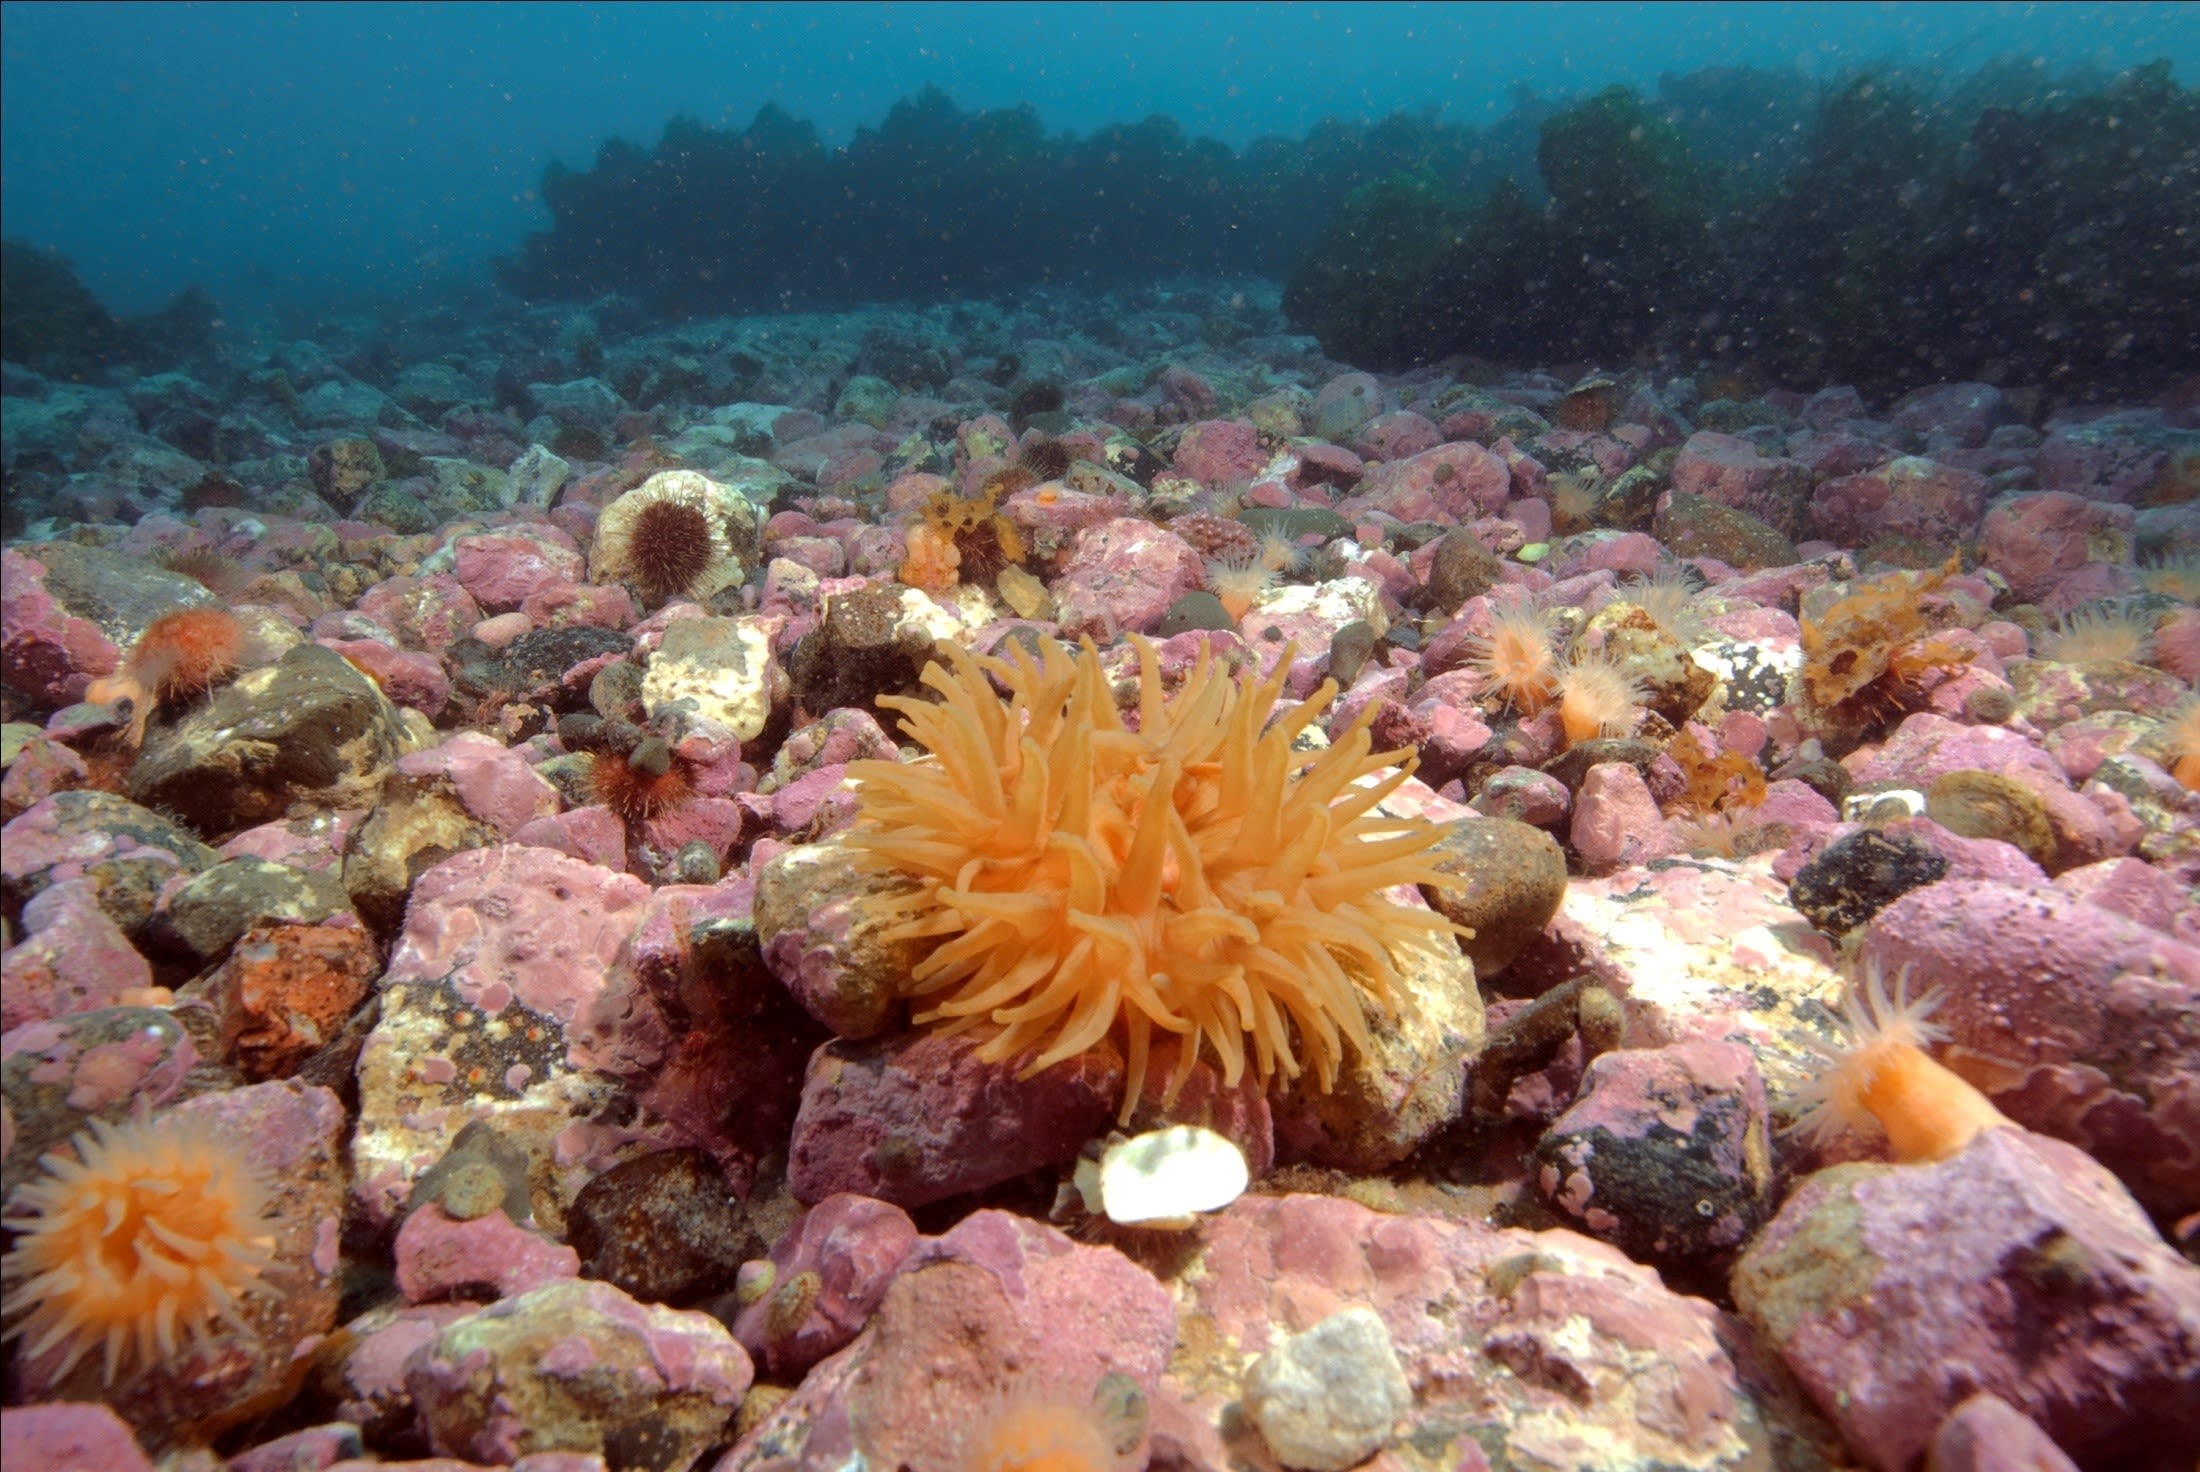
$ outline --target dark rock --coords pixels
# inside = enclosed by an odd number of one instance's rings
[[[44,587],[64,611],[91,623],[126,653],[149,622],[175,609],[219,606],[220,600],[194,579],[149,562],[101,548],[56,541],[26,549],[27,554],[46,569]]]
[[[193,878],[165,900],[148,927],[151,939],[205,964],[221,959],[243,933],[255,926],[271,924],[319,925],[333,916],[350,914],[350,903],[336,875],[325,871],[309,871],[254,857],[237,857],[219,862]]]
[[[1373,653],[1377,640],[1373,627],[1367,621],[1355,619],[1339,629],[1331,638],[1328,673],[1341,689],[1349,689]]]
[[[1821,933],[1838,937],[1865,923],[1905,893],[1945,877],[1949,866],[1942,856],[1906,835],[1890,835],[1868,827],[1838,840],[1809,861],[1790,883],[1789,900]]]
[[[1750,1050],[1734,1042],[1698,1040],[1657,1049],[1608,1051],[1589,1064],[1574,1104],[1545,1133],[1535,1153],[1541,1193],[1579,1229],[1612,1242],[1638,1259],[1669,1265],[1702,1263],[1737,1250],[1766,1216],[1772,1177],[1766,1092]]]
[[[1166,639],[1182,633],[1199,630],[1235,631],[1236,625],[1215,595],[1202,589],[1182,595],[1171,604],[1156,627],[1156,637]]]
[[[1501,580],[1504,563],[1467,529],[1459,528],[1448,532],[1438,544],[1421,600],[1427,608],[1449,614],[1467,600],[1484,592]]]
[[[316,446],[307,458],[307,475],[316,493],[340,511],[349,512],[371,488],[388,474],[383,459],[373,440],[363,437],[341,437]]]
[[[763,1256],[767,1246],[732,1195],[709,1153],[699,1149],[674,1149],[648,1155],[616,1165],[583,1187],[567,1214],[567,1240],[580,1253],[583,1276],[608,1281],[642,1302],[690,1304],[730,1289],[743,1261]]]
[[[1600,738],[1575,744],[1545,765],[1541,770],[1562,782],[1570,792],[1578,792],[1591,767],[1606,762],[1618,762],[1631,765],[1646,775],[1661,750],[1654,742],[1633,738]]]
[[[872,586],[827,598],[824,616],[798,642],[788,661],[795,702],[804,710],[820,715],[838,707],[873,708],[878,695],[904,692],[915,682],[933,643],[929,634],[905,618],[899,588]]]
[[[396,709],[367,677],[338,654],[317,644],[295,646],[275,665],[243,674],[178,723],[155,735],[131,772],[130,793],[135,800],[171,812],[202,833],[217,835],[269,821],[369,805],[401,749],[403,729]]]
[[[1794,542],[1756,516],[1723,504],[1675,490],[1658,502],[1652,525],[1653,533],[1674,558],[1709,556],[1744,570],[1790,566],[1800,560]]]
[[[1432,907],[1451,921],[1474,929],[1474,938],[1461,942],[1480,980],[1496,975],[1541,935],[1563,901],[1567,880],[1566,860],[1560,845],[1545,831],[1511,818],[1495,817],[1446,824],[1444,836],[1431,854],[1438,867],[1452,879],[1443,884],[1422,887]]]

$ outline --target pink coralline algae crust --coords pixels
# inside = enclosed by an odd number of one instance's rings
[[[1143,519],[1118,517],[1077,536],[1074,552],[1054,590],[1062,633],[1071,639],[1083,633],[1110,643],[1124,633],[1150,633],[1177,598],[1204,586],[1204,570],[1196,553],[1183,539]]]
[[[2076,1148],[2020,1130],[1997,1128],[1946,1162],[1929,1165],[1848,1164],[1822,1171],[1804,1181],[1740,1260],[1733,1281],[1736,1302],[1846,1439],[1873,1467],[1900,1472],[1917,1464],[1947,1412],[1977,1391],[1989,1391],[2029,1417],[2081,1466],[2137,1472],[2187,1468],[2200,1436],[2200,1272],[2177,1257],[2114,1178]]]
[[[1081,1405],[1108,1371],[1126,1375],[1150,1399],[1157,1397],[1178,1329],[1169,1293],[1149,1274],[1112,1247],[1080,1244],[1053,1228],[1009,1213],[986,1209],[970,1215],[943,1236],[920,1242],[886,1292],[869,1325],[853,1342],[815,1367],[788,1401],[717,1464],[716,1472],[822,1472],[854,1464],[907,1468],[911,1472],[968,1472],[965,1441],[987,1411],[1018,1390],[1037,1390]],[[1145,1465],[1145,1448],[1134,1448],[1125,1465]]]
[[[1951,879],[1913,891],[1879,913],[1868,932],[1863,955],[1891,976],[1908,966],[1918,986],[1937,986],[1947,997],[1933,1019],[1951,1034],[1942,1061],[1985,1090],[2018,1123],[2079,1145],[2117,1174],[2149,1209],[2172,1219],[2200,1209],[2200,949],[2053,887]]]
[[[1395,1434],[1439,1466],[1483,1466],[1481,1446],[1502,1443],[1517,1457],[1559,1467],[1732,1467],[1770,1459],[1776,1437],[1824,1438],[1801,1408],[1781,1401],[1764,1366],[1742,1358],[1746,1336],[1709,1303],[1669,1291],[1654,1272],[1603,1244],[1562,1229],[1535,1233],[1430,1217],[1380,1214],[1347,1199],[1246,1196],[1209,1220],[1195,1261],[1181,1277],[1180,1323],[1189,1327],[1172,1361],[1167,1387],[1189,1409],[1171,1451],[1189,1465],[1224,1465],[1232,1460],[1222,1441],[1237,1383],[1253,1358],[1346,1307],[1367,1306],[1381,1316],[1417,1401]]]
[[[445,1326],[408,1361],[404,1378],[436,1451],[506,1465],[523,1454],[557,1451],[605,1454],[607,1440],[625,1427],[639,1432],[646,1421],[655,1452],[650,1465],[683,1472],[719,1437],[754,1377],[748,1356],[716,1320],[705,1314],[640,1304],[607,1283],[564,1280],[497,1303]]]
[[[741,1311],[732,1326],[736,1339],[777,1378],[797,1378],[818,1361],[847,1344],[865,1324],[918,1242],[917,1228],[905,1212],[887,1203],[853,1194],[836,1194],[819,1203],[772,1249],[773,1291]],[[788,1307],[800,1297],[799,1277],[814,1273],[818,1284],[805,1311],[789,1320]]]
[[[788,1183],[799,1200],[816,1201],[841,1190],[874,1196],[912,1208],[1001,1182],[1038,1167],[1070,1161],[1084,1142],[1103,1131],[1120,1098],[1124,1064],[1111,1047],[1097,1048],[1020,1081],[1020,1059],[990,1065],[977,1060],[973,1038],[924,1032],[861,1043],[834,1041],[812,1056],[789,1152]]]
[[[66,612],[45,587],[45,566],[11,547],[0,552],[0,675],[8,686],[59,706],[81,699],[91,680],[119,668],[123,652],[92,623]]]
[[[1539,1182],[1546,1196],[1594,1235],[1619,1245],[1632,1256],[1671,1260],[1736,1249],[1760,1220],[1772,1174],[1766,1091],[1750,1049],[1732,1041],[1693,1040],[1653,1050],[1621,1049],[1595,1057],[1586,1071],[1574,1103],[1549,1129],[1538,1148]]]
[[[492,1017],[515,1002],[568,1028],[568,1059],[576,1068],[608,1064],[618,1049],[617,1028],[593,1029],[609,971],[630,936],[651,893],[639,879],[606,871],[545,849],[505,845],[456,854],[421,877],[413,889],[401,940],[393,953],[381,986],[451,977],[461,997]]]
[[[529,1291],[551,1281],[577,1277],[580,1259],[573,1248],[516,1225],[501,1209],[464,1221],[451,1218],[439,1202],[429,1201],[409,1213],[396,1238],[394,1249],[398,1287],[409,1304],[461,1295],[486,1286],[498,1299]]]
[[[107,1405],[73,1402],[59,1402],[40,1405],[10,1407],[0,1411],[0,1460],[15,1472],[153,1472],[152,1465],[127,1425]]]

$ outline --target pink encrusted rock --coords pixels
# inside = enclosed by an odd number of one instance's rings
[[[546,850],[504,845],[457,854],[424,874],[413,889],[403,930],[382,981],[383,987],[432,980],[447,981],[488,1020],[516,1004],[535,1017],[577,1027],[583,1036],[570,1040],[575,1059],[592,1054],[588,1016],[610,966],[633,931],[650,891],[631,876],[613,875]]]
[[[2191,944],[2200,944],[2200,912],[2196,912],[2190,895],[2169,875],[2137,858],[2119,857],[2069,869],[2055,876],[2055,887],[2082,901],[2123,916]]]
[[[530,819],[511,834],[515,843],[550,849],[615,872],[625,869],[627,837],[625,824],[606,807],[589,806],[550,816]]]
[[[1935,1472],[2078,1472],[2078,1468],[2030,1418],[1990,1392],[1981,1391],[1952,1408],[1935,1432],[1927,1454],[1927,1465]]]
[[[798,1109],[806,1064],[826,1035],[756,963],[750,941],[754,893],[746,875],[738,875],[711,886],[667,885],[657,889],[620,967],[664,1017],[675,1038],[668,1054],[649,1074],[639,1093],[642,1107],[671,1126],[681,1143],[706,1150],[733,1190],[744,1191],[761,1159],[783,1153]]]
[[[1510,765],[1494,773],[1475,796],[1471,805],[1486,816],[1511,818],[1543,828],[1550,828],[1566,820],[1572,809],[1572,795],[1557,778],[1531,768]]]
[[[783,836],[802,836],[813,840],[850,827],[855,817],[854,789],[848,782],[844,765],[828,765],[806,772],[773,792],[773,829]]]
[[[753,819],[749,809],[732,797],[697,797],[636,825],[635,841],[629,852],[629,866],[641,874],[668,873],[676,855],[689,843],[700,842],[708,846],[721,867],[726,864],[745,835],[753,836]]]
[[[980,1040],[925,1031],[864,1042],[831,1041],[812,1056],[789,1151],[788,1185],[798,1200],[817,1201],[844,1190],[914,1208],[1013,1178],[1029,1170],[1070,1162],[1086,1141],[1104,1132],[1118,1105],[1124,1084],[1123,1061],[1111,1046],[1095,1048],[1023,1080],[1024,1057],[989,1065],[975,1057]]]
[[[1623,1049],[1601,1054],[1589,1063],[1573,1105],[1552,1124],[1536,1148],[1537,1183],[1547,1201],[1590,1234],[1618,1245],[1636,1259],[1699,1260],[1738,1248],[1762,1220],[1769,1204],[1772,1170],[1767,1092],[1751,1051],[1739,1043],[1703,1039],[1652,1049]]]
[[[2044,784],[2067,787],[2059,765],[2051,755],[2019,733],[2004,727],[1963,724],[1926,711],[1909,715],[1883,746],[1862,748],[1842,761],[1857,784],[1891,783],[1923,790],[1946,773],[1969,770],[2039,778]]]
[[[26,738],[14,761],[0,775],[0,816],[17,814],[60,791],[80,789],[90,784],[90,768],[73,749],[41,733]]]
[[[1147,1400],[1159,1394],[1177,1331],[1169,1294],[1152,1276],[1112,1247],[1079,1244],[1051,1227],[1007,1212],[975,1212],[939,1238],[922,1240],[889,1286],[869,1325],[848,1347],[819,1364],[767,1421],[716,1464],[716,1472],[819,1472],[855,1465],[906,1468],[913,1472],[962,1472],[971,1466],[972,1440],[1009,1396],[1024,1390],[1084,1408],[1109,1371],[1128,1377]],[[1124,1465],[1146,1465],[1144,1441],[1127,1452]]]
[[[825,1356],[848,1344],[863,1327],[919,1240],[916,1226],[901,1208],[863,1196],[843,1193],[824,1198],[774,1246],[770,1259],[771,1291],[742,1310],[732,1324],[734,1334],[751,1356],[775,1376],[794,1381]]]
[[[499,1302],[445,1326],[407,1365],[405,1380],[435,1450],[501,1466],[527,1454],[560,1451],[610,1455],[621,1466],[640,1465],[627,1450],[640,1427],[647,1426],[648,1467],[685,1472],[719,1439],[754,1377],[750,1359],[721,1325],[707,1314],[639,1304],[607,1283],[566,1281]]]
[[[1951,1159],[1933,1164],[1835,1166],[1805,1180],[1743,1255],[1731,1280],[1736,1304],[1856,1451],[1875,1468],[1898,1472],[1918,1464],[1947,1413],[1975,1393],[1989,1391],[2029,1417],[2081,1466],[2183,1472],[2200,1437],[2200,1273],[2165,1244],[2129,1194],[2097,1163],[2072,1146],[2015,1129],[1992,1129]]]
[[[1987,881],[1949,879],[1911,891],[1877,914],[1866,935],[1862,955],[1891,976],[1905,967],[1947,996],[1933,1020],[1950,1034],[1941,1060],[1985,1090],[2018,1124],[2078,1144],[2120,1176],[2147,1207],[2172,1219],[2200,1208],[2200,1037],[2190,1023],[2200,1012],[2200,949],[2048,886],[2021,887]]]
[[[632,597],[624,587],[552,582],[525,597],[520,610],[534,628],[584,626],[623,629],[636,622],[637,614]]]
[[[493,737],[462,730],[435,747],[401,756],[397,764],[399,774],[417,781],[438,778],[446,781],[468,815],[508,836],[533,819],[554,816],[560,806],[556,790],[538,774],[521,753],[498,743]]]
[[[0,1411],[0,1458],[12,1472],[153,1472],[153,1466],[128,1426],[105,1403],[59,1402],[47,1404],[9,1407]]]
[[[2131,507],[2091,501],[2062,491],[2005,497],[1988,510],[1982,529],[1981,561],[2001,574],[2019,598],[2061,610],[2091,597],[2121,591],[2121,577],[2113,570],[2130,559],[2136,518]]]
[[[1260,447],[1258,430],[1246,420],[1206,420],[1189,425],[1183,430],[1173,457],[1174,466],[1187,476],[1211,487],[1252,480],[1266,465],[1270,456]]]
[[[1811,499],[1811,522],[1824,537],[1849,545],[1859,545],[1890,533],[1942,545],[1966,539],[1976,530],[1991,489],[1983,474],[1908,455],[1866,472],[1834,478],[1821,483]]]
[[[586,564],[578,552],[549,538],[563,535],[544,528],[548,535],[482,534],[459,537],[453,545],[455,575],[463,588],[486,610],[501,612],[519,608],[527,598],[555,584],[576,585],[586,580]]]
[[[448,703],[452,687],[439,658],[423,652],[398,650],[375,639],[323,639],[317,641],[365,672],[392,702],[418,710],[431,719],[440,714]]]
[[[409,1197],[412,1182],[439,1159],[466,1123],[479,1117],[536,1162],[542,1178],[532,1207],[539,1222],[554,1231],[567,1201],[593,1173],[616,1161],[616,1149],[641,1144],[649,1131],[630,1131],[619,1146],[591,1137],[582,1122],[611,1107],[619,1077],[645,1077],[668,1053],[672,1041],[657,1008],[615,964],[650,896],[643,882],[540,848],[509,844],[462,852],[433,867],[414,884],[403,928],[382,980],[380,1016],[359,1057],[360,1120],[353,1139],[355,1191],[370,1220],[391,1222]]]
[[[1745,1359],[1747,1338],[1711,1304],[1667,1290],[1653,1270],[1570,1230],[1531,1232],[1366,1207],[1334,1196],[1244,1196],[1202,1224],[1193,1259],[1174,1275],[1181,1333],[1155,1406],[1155,1465],[1231,1466],[1224,1437],[1240,1445],[1238,1389],[1255,1358],[1344,1308],[1364,1307],[1377,1313],[1416,1395],[1391,1438],[1433,1467],[1474,1468],[1489,1465],[1481,1448],[1499,1444],[1559,1466],[1619,1469],[1735,1467],[1772,1459],[1774,1446],[1816,1430],[1808,1413],[1779,1401],[1764,1367]],[[1406,1465],[1395,1450],[1368,1465]]]
[[[1992,430],[1999,425],[2019,420],[2000,389],[1984,383],[1941,383],[1910,391],[1889,408],[1887,418],[1896,426],[1918,434],[1943,437],[1949,444],[1970,447],[1983,446]]]
[[[533,621],[523,610],[489,616],[475,625],[470,636],[492,650],[502,650],[533,629]]]
[[[1602,875],[1663,856],[1672,848],[1657,803],[1642,775],[1631,763],[1607,762],[1591,766],[1575,799],[1569,839],[1587,873]]]
[[[2170,451],[2159,435],[2144,439],[2133,437],[2128,430],[2113,424],[2092,423],[2057,426],[2040,445],[2035,460],[2039,484],[2046,490],[2075,492],[2097,501],[2142,505],[2160,481]]]
[[[101,908],[91,880],[75,879],[50,886],[23,907],[21,939],[0,957],[0,1031],[115,1005],[130,991],[150,987],[154,981],[149,963]]]
[[[222,1472],[320,1472],[363,1457],[364,1443],[359,1427],[343,1421],[309,1427],[269,1440],[229,1458]]]
[[[1339,446],[1315,443],[1296,447],[1297,467],[1289,474],[1288,483],[1293,491],[1303,494],[1325,493],[1331,490],[1350,490],[1364,475],[1365,467],[1359,456]]]
[[[1359,428],[1349,446],[1366,459],[1388,462],[1409,458],[1444,443],[1445,437],[1437,425],[1418,413],[1408,410],[1382,413]]]
[[[0,682],[42,705],[63,706],[81,700],[91,680],[119,669],[124,652],[93,623],[68,613],[46,588],[46,566],[13,547],[0,551]]]
[[[289,1393],[298,1351],[334,1326],[339,1295],[338,1236],[344,1197],[341,1151],[345,1112],[330,1090],[287,1080],[194,1097],[172,1106],[168,1115],[204,1127],[220,1146],[251,1162],[268,1186],[269,1257],[262,1279],[274,1292],[244,1296],[235,1321],[217,1321],[177,1352],[134,1361],[108,1383],[97,1355],[88,1356],[65,1375],[55,1375],[62,1351],[17,1356],[11,1386],[28,1400],[65,1400],[95,1393],[135,1428],[147,1448],[157,1451],[203,1443]]]
[[[358,810],[340,810],[298,819],[280,820],[245,830],[224,842],[219,851],[221,858],[260,858],[310,872],[326,872],[340,865],[346,838],[364,813]]]
[[[1500,513],[1511,493],[1511,474],[1503,458],[1481,445],[1470,441],[1441,444],[1417,454],[1370,467],[1341,508],[1348,516],[1364,511],[1379,511],[1404,521],[1438,521],[1461,524]]]
[[[500,1209],[463,1222],[451,1217],[440,1202],[429,1201],[409,1213],[394,1242],[396,1280],[407,1302],[417,1304],[453,1297],[480,1297],[479,1289],[487,1289],[492,1298],[508,1298],[554,1281],[578,1277],[580,1260],[575,1249],[517,1225]]]
[[[1217,394],[1211,384],[1203,375],[1173,363],[1163,369],[1154,386],[1162,401],[1176,408],[1194,420],[1212,417],[1218,402]]]
[[[1682,446],[1671,470],[1671,487],[1677,493],[1695,496],[1747,512],[1789,536],[1798,534],[1810,490],[1809,470],[1798,461],[1765,455],[1750,440],[1711,431],[1698,431]]]
[[[1081,533],[1060,579],[1053,585],[1060,628],[1066,637],[1088,634],[1103,643],[1113,642],[1123,633],[1150,633],[1177,598],[1204,586],[1204,572],[1198,553],[1181,538],[1142,519],[1117,517]]]
[[[318,1377],[333,1414],[341,1421],[358,1427],[377,1445],[388,1444],[392,1438],[417,1438],[417,1413],[404,1383],[404,1369],[412,1354],[432,1342],[441,1328],[475,1312],[479,1305],[442,1303],[413,1306],[391,1299],[343,1325],[344,1349]]]
[[[438,653],[467,634],[483,619],[482,609],[454,576],[445,573],[427,577],[397,576],[376,584],[360,596],[356,611],[395,633],[410,646]]]

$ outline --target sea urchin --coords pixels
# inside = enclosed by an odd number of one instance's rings
[[[631,531],[626,563],[636,579],[652,597],[669,597],[686,591],[707,568],[715,557],[707,515],[698,507],[670,500],[651,503],[640,510]]]
[[[1234,1085],[1250,1064],[1263,1085],[1310,1067],[1321,1089],[1333,1086],[1346,1038],[1363,1051],[1371,1044],[1365,1007],[1386,1000],[1398,978],[1393,951],[1408,935],[1451,930],[1435,913],[1383,897],[1389,886],[1441,880],[1429,853],[1442,831],[1434,824],[1369,816],[1411,771],[1392,768],[1401,754],[1371,752],[1372,706],[1320,752],[1300,753],[1291,746],[1336,694],[1333,683],[1270,719],[1292,660],[1286,653],[1269,679],[1239,682],[1203,652],[1174,698],[1165,698],[1154,649],[1139,641],[1140,692],[1136,731],[1119,714],[1099,657],[1088,642],[1077,658],[1055,644],[986,658],[952,646],[922,677],[942,699],[884,698],[935,762],[852,762],[862,820],[849,841],[867,869],[905,873],[914,887],[881,901],[894,937],[941,942],[908,976],[919,1022],[991,1030],[977,1055],[996,1063],[1031,1051],[1026,1076],[1091,1048],[1115,1031],[1127,1047],[1126,1121],[1139,1099],[1156,1030],[1184,1039],[1164,1102],[1173,1102],[1207,1044]]]
[[[241,1326],[244,1295],[257,1290],[274,1241],[266,1184],[245,1160],[201,1123],[173,1115],[118,1125],[96,1119],[65,1148],[44,1155],[41,1175],[14,1190],[8,1201],[8,1225],[18,1234],[15,1247],[0,1262],[8,1287],[0,1311],[9,1321],[0,1338],[22,1338],[34,1358],[66,1344],[56,1381],[94,1347],[104,1347],[104,1378],[109,1385],[132,1353],[141,1366],[172,1355],[218,1320]]]

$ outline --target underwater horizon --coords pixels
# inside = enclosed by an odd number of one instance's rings
[[[2190,1472],[2200,1439],[2200,4],[74,5],[0,2],[0,1457],[7,1472],[2057,1472]]]

